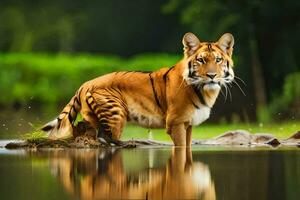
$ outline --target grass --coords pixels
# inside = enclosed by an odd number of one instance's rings
[[[280,139],[284,139],[289,137],[293,134],[300,130],[300,121],[291,121],[289,122],[281,123],[257,124],[253,123],[245,124],[247,123],[237,124],[203,124],[197,127],[193,127],[193,139],[205,139],[212,138],[219,135],[231,130],[246,130],[252,133],[271,133],[276,137]],[[145,139],[150,138],[155,140],[166,141],[171,141],[170,137],[166,133],[164,129],[153,129],[149,130],[138,126],[132,125],[127,125],[122,135],[121,139],[126,140],[134,138],[135,139]],[[21,135],[21,139],[25,139],[31,141],[43,139],[47,138],[46,134],[40,131],[33,131],[33,132]],[[4,137],[1,133],[0,138],[11,138],[12,136],[8,137]]]
[[[41,131],[32,131],[34,132],[24,134],[23,136],[22,134],[22,139],[24,140],[33,141],[37,141],[45,139],[47,139],[47,134],[45,132]]]
[[[284,139],[289,137],[296,132],[300,130],[300,121],[292,121],[284,123],[256,124],[219,124],[221,125],[215,124],[204,124],[193,128],[193,139],[206,139],[214,137],[224,133],[231,130],[242,130],[240,129],[246,130],[252,133],[271,133],[276,137],[280,139]],[[166,134],[164,129],[154,129],[150,130],[135,126],[129,124],[125,129],[121,139],[142,138],[151,138],[155,140],[170,141],[170,138],[168,134]]]
[[[117,56],[109,55],[70,54],[65,53],[57,54],[33,53],[0,53],[0,90],[4,95],[0,95],[0,104],[4,106],[11,107],[16,103],[24,105],[36,105],[40,106],[45,110],[49,111],[54,108],[60,103],[67,102],[79,86],[86,81],[104,74],[116,71],[135,70],[142,70],[149,71],[158,69],[164,66],[172,66],[181,59],[182,55],[172,55],[161,53],[154,54],[150,53],[141,54],[130,58],[122,58]]]

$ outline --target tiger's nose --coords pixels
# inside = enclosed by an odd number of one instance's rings
[[[206,73],[206,76],[212,79],[214,79],[215,78],[217,74],[215,73]]]

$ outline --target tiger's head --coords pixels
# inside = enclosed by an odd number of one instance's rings
[[[187,64],[183,74],[183,77],[187,84],[190,85],[200,86],[205,90],[220,90],[222,85],[226,86],[227,83],[231,83],[234,79],[234,72],[232,68],[233,66],[232,55],[234,42],[234,38],[231,33],[226,33],[216,42],[200,42],[198,38],[192,33],[186,33],[184,36],[182,41],[184,46],[184,59]]]

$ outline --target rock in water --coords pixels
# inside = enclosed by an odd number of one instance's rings
[[[248,131],[242,130],[238,130],[234,131],[230,131],[223,134],[214,138],[206,140],[200,141],[199,140],[199,144],[212,145],[250,145],[251,141],[251,135]]]
[[[266,144],[268,145],[277,146],[281,144],[278,139],[273,136],[272,134],[258,133],[256,134],[251,135],[251,145],[266,145]]]
[[[300,144],[300,131],[298,131],[290,137],[282,141],[283,144],[290,146],[298,146],[299,148]]]

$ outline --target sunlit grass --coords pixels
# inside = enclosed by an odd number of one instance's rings
[[[257,124],[252,123],[246,124],[203,124],[197,127],[193,127],[193,139],[206,139],[214,137],[224,133],[231,130],[246,130],[252,133],[269,133],[273,134],[276,138],[282,139],[287,138],[296,132],[300,130],[300,122],[291,122],[283,123],[261,124],[263,123]],[[150,130],[143,128],[131,125],[127,125],[122,136],[122,139],[143,138],[150,138],[155,140],[170,141],[170,137],[166,133],[164,129],[152,129]]]
[[[48,137],[46,133],[42,131],[32,131],[34,132],[27,133],[23,135],[22,134],[22,138],[23,140],[32,141],[38,141],[43,140],[48,138],[46,137]]]
[[[206,139],[215,137],[228,131],[235,130],[246,130],[252,133],[271,133],[276,137],[280,139],[288,138],[293,134],[300,130],[300,121],[289,121],[291,122],[262,124],[263,123],[251,123],[229,124],[203,124],[199,126],[193,128],[193,139]],[[165,141],[171,141],[169,136],[164,129],[148,129],[133,125],[127,124],[126,128],[125,128],[121,139],[125,140],[132,139],[146,139],[148,138],[156,140]],[[3,134],[0,134],[0,138],[11,139],[21,138],[21,139],[34,141],[43,139],[47,138],[47,134],[41,131],[35,131],[25,134],[11,134],[7,135]]]

